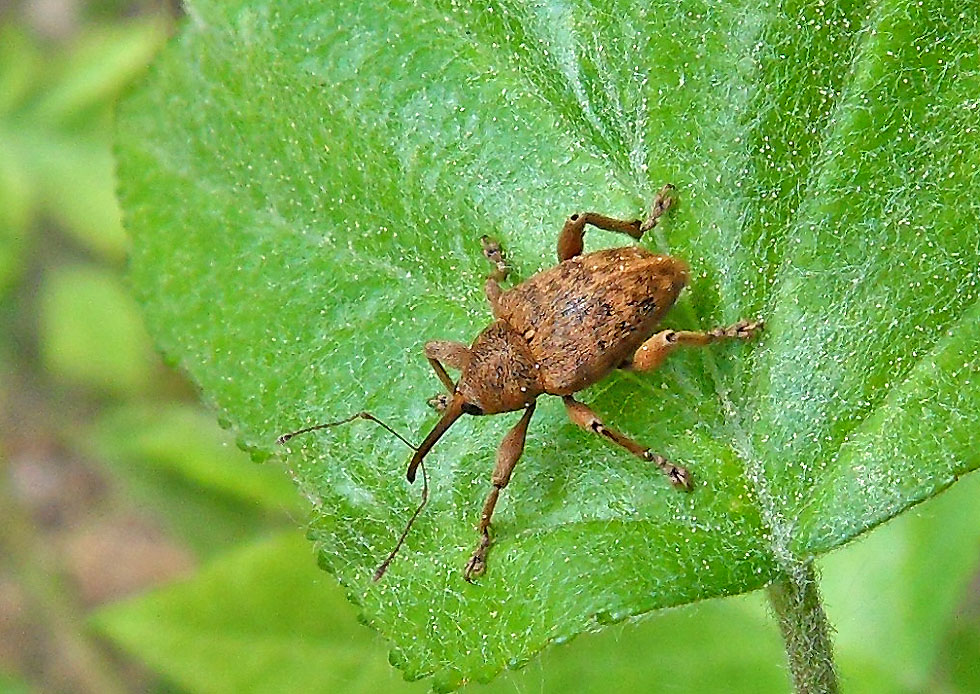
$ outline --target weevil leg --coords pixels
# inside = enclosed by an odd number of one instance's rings
[[[424,346],[424,353],[437,376],[444,385],[450,394],[454,392],[456,384],[443,367],[442,362],[455,369],[462,370],[468,364],[471,354],[469,348],[464,344],[452,341],[440,341],[428,341]],[[438,406],[441,394],[430,399],[429,404],[438,409],[445,409],[445,401],[442,408]]]
[[[622,220],[591,212],[572,214],[566,221],[558,239],[558,260],[563,261],[581,254],[584,248],[584,237],[586,225],[591,225],[600,229],[624,233],[638,240],[658,223],[661,216],[674,205],[675,199],[671,194],[675,187],[671,184],[665,184],[655,197],[650,214],[646,220]]]
[[[428,405],[438,412],[444,412],[448,406],[451,399],[451,395],[447,393],[438,393],[426,401]]]
[[[662,187],[655,197],[649,214],[647,218],[640,226],[640,233],[642,234],[653,228],[658,224],[661,217],[672,207],[676,204],[676,197],[672,194],[676,189],[674,185],[668,183]]]
[[[490,529],[492,515],[501,490],[505,488],[509,482],[513,469],[523,453],[528,426],[536,405],[532,402],[526,409],[520,420],[504,437],[498,449],[495,468],[492,477],[492,487],[486,499],[480,518],[478,529],[480,540],[476,549],[464,568],[464,580],[471,581],[473,577],[481,575],[486,569],[487,552],[491,544]]]
[[[485,235],[480,238],[484,256],[493,264],[494,269],[488,277],[498,282],[505,280],[509,274],[511,269],[507,263],[505,255],[500,243]]]
[[[503,249],[498,242],[485,235],[480,238],[484,256],[492,263],[494,268],[486,280],[485,289],[486,296],[492,307],[496,308],[498,298],[504,292],[498,284],[507,278],[511,269],[507,263]]]
[[[657,333],[644,342],[634,354],[629,366],[632,370],[641,371],[651,370],[659,366],[673,350],[680,346],[703,346],[722,339],[750,339],[764,328],[764,320],[750,321],[744,320],[727,327],[721,327],[705,332],[665,330]]]
[[[665,473],[674,486],[685,491],[691,491],[693,487],[692,478],[687,469],[674,464],[658,454],[652,452],[618,431],[606,427],[593,410],[569,395],[562,397],[568,414],[572,422],[583,429],[604,436],[642,460],[654,463],[661,471]]]

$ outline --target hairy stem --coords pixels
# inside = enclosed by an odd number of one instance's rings
[[[830,637],[830,627],[820,599],[815,572],[811,562],[795,564],[767,589],[769,600],[776,613],[784,640],[796,694],[836,694],[839,690],[833,659],[833,649]]]

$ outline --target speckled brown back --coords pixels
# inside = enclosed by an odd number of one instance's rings
[[[673,304],[687,280],[687,265],[676,258],[656,255],[637,246],[603,250],[571,258],[502,294],[497,303],[495,314],[526,339],[531,354],[538,364],[546,392],[557,395],[571,394],[599,380],[607,373],[629,359],[642,342],[652,334],[663,315]]]

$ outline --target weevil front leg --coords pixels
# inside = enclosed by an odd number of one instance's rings
[[[661,216],[673,206],[675,199],[671,194],[675,187],[671,184],[665,184],[655,197],[650,213],[646,220],[622,220],[591,212],[573,214],[566,221],[558,239],[558,260],[563,261],[581,254],[584,248],[584,235],[587,224],[605,230],[624,233],[638,240],[648,231],[657,225]]]
[[[659,366],[674,349],[681,346],[703,346],[719,340],[728,339],[750,339],[764,328],[764,320],[741,321],[725,328],[718,328],[705,332],[665,330],[657,333],[644,342],[636,351],[628,367],[637,371],[651,370]]]
[[[512,472],[523,452],[529,423],[535,408],[533,401],[526,409],[520,420],[505,436],[498,449],[495,469],[492,476],[492,488],[485,501],[478,528],[480,536],[479,544],[464,569],[464,579],[470,582],[474,576],[480,576],[486,569],[486,556],[491,543],[489,530],[493,512],[501,490],[509,483]]]
[[[654,463],[669,479],[674,486],[683,490],[690,491],[694,488],[691,476],[687,469],[676,465],[662,456],[652,452],[618,431],[606,427],[593,410],[569,395],[562,397],[568,414],[572,422],[583,429],[601,435],[625,449],[642,460]]]
[[[484,256],[492,263],[494,268],[486,280],[485,289],[486,296],[492,307],[496,308],[498,298],[503,292],[499,285],[500,282],[505,280],[509,274],[511,269],[507,262],[502,248],[498,242],[485,235],[480,238]]]
[[[424,346],[424,353],[437,376],[448,391],[448,395],[444,393],[437,394],[427,401],[429,405],[440,411],[444,410],[448,404],[450,395],[455,391],[456,384],[443,366],[442,362],[457,370],[463,370],[468,363],[471,355],[470,348],[461,343],[452,341],[429,341]]]

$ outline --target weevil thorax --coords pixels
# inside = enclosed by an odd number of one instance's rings
[[[492,414],[520,410],[535,400],[544,390],[540,380],[538,367],[528,348],[527,341],[503,320],[497,320],[485,329],[475,340],[470,348],[471,356],[469,362],[462,372],[457,385],[457,395],[463,399],[463,411],[470,414]]]

